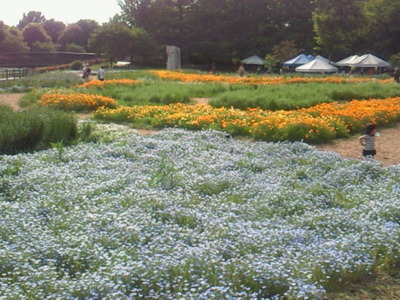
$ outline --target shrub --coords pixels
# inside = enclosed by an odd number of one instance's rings
[[[76,60],[72,62],[70,68],[72,70],[81,70],[82,66],[83,66],[83,62],[80,60]]]
[[[9,108],[4,106],[0,106],[0,154],[14,154],[47,148],[53,143],[61,142],[65,144],[71,144],[78,136],[77,122],[73,115],[44,108],[37,108],[16,112]]]

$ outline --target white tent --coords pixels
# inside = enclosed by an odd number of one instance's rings
[[[355,59],[353,62],[351,62],[350,66],[357,67],[389,67],[392,65],[391,64],[371,54],[364,54],[366,55],[360,56],[361,57]]]
[[[331,64],[329,60],[326,58],[320,55],[318,55],[314,58],[322,60],[330,64]]]
[[[354,62],[355,60],[359,58],[359,56],[357,55],[352,55],[354,56],[350,56],[335,63],[335,65],[340,66],[351,66]]]
[[[339,70],[338,69],[322,59],[318,58],[316,58],[310,62],[301,66],[295,68],[296,72],[301,72],[308,73],[306,72],[315,73],[329,73],[336,72]]]
[[[255,65],[264,65],[265,60],[256,55],[254,55],[252,56],[242,60],[241,62],[242,64]]]

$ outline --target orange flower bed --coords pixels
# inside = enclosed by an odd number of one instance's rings
[[[142,82],[138,80],[126,79],[113,79],[111,80],[103,80],[105,81],[95,80],[89,81],[82,84],[76,86],[76,87],[81,88],[102,88],[105,86],[127,85],[134,85]]]
[[[68,110],[78,111],[91,110],[95,110],[101,107],[116,108],[116,101],[109,97],[105,97],[100,95],[88,94],[45,94],[41,96],[39,101],[40,105],[50,107]]]
[[[158,127],[178,127],[192,129],[214,129],[223,130],[233,134],[250,135],[257,139],[277,141],[282,140],[302,140],[310,142],[325,142],[337,137],[347,136],[351,132],[360,131],[367,122],[374,122],[381,124],[386,124],[400,119],[400,97],[381,100],[355,100],[345,104],[333,103],[322,104],[310,108],[288,111],[270,111],[258,109],[249,109],[245,111],[231,108],[213,108],[208,105],[201,105],[189,106],[181,104],[174,104],[166,106],[146,106],[124,107],[116,109],[99,108],[95,114],[96,118],[114,121],[143,122]]]
[[[321,83],[345,83],[343,82],[353,83],[373,81],[377,81],[377,79],[369,78],[348,78],[332,76],[328,77],[295,77],[273,76],[253,76],[243,77],[222,75],[204,74],[192,74],[175,71],[158,71],[156,70],[151,72],[160,78],[166,80],[173,80],[185,82],[213,82],[218,83],[241,84],[263,85],[274,84],[306,83],[314,82]],[[379,80],[379,82],[387,83],[393,80]]]

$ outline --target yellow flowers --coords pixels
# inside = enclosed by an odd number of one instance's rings
[[[76,87],[81,88],[103,88],[104,86],[125,85],[134,85],[139,83],[142,81],[130,79],[114,79],[112,80],[103,80],[105,81],[95,80],[89,81],[82,84],[76,86]]]
[[[243,77],[222,75],[204,74],[192,74],[175,71],[152,70],[152,73],[165,80],[173,80],[185,82],[212,82],[234,84],[249,84],[256,85],[279,84],[304,83],[314,82],[323,83],[342,83],[347,82],[352,83],[372,81],[377,81],[376,79],[368,78],[349,78],[332,76],[326,77],[294,77],[272,76],[255,76]],[[378,82],[390,82],[388,81],[381,80]]]
[[[91,110],[95,110],[101,107],[116,108],[116,101],[112,98],[99,95],[89,94],[45,94],[41,96],[39,101],[40,105],[50,107],[69,110],[78,111]]]
[[[150,124],[157,127],[178,127],[192,129],[214,129],[223,130],[232,134],[249,135],[257,139],[273,141],[288,140],[302,140],[316,143],[329,141],[336,137],[346,136],[351,132],[361,130],[365,123],[372,122],[383,124],[395,121],[400,119],[400,97],[381,100],[365,100],[361,101],[355,100],[348,103],[326,103],[309,108],[289,111],[269,111],[258,109],[249,109],[245,111],[231,108],[213,108],[208,105],[201,105],[189,106],[181,104],[174,104],[166,106],[146,106],[124,107],[116,109],[100,108],[95,113],[95,118],[121,122],[125,121]]]

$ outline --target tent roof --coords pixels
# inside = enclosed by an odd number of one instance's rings
[[[310,62],[296,68],[296,72],[337,72],[338,70],[337,68],[331,65],[327,62],[320,58],[316,58]]]
[[[308,56],[304,54],[301,54],[296,57],[289,60],[283,63],[283,66],[300,66],[309,62],[313,60],[315,58],[311,55],[308,55]]]
[[[351,66],[354,61],[358,58],[360,57],[357,55],[353,55],[348,57],[347,57],[335,63],[337,64],[334,65],[341,66]]]
[[[252,56],[242,60],[241,63],[243,64],[260,65],[264,65],[264,59],[263,59],[257,55],[254,55]]]
[[[371,54],[366,54],[356,59],[352,62],[351,66],[358,67],[389,67],[392,65],[391,64]]]
[[[350,56],[336,63],[336,65],[341,66],[365,67],[391,67],[390,63],[387,62],[371,54],[365,54],[361,56],[356,55]]]
[[[320,55],[318,55],[314,58],[322,60],[328,63],[330,63],[330,61],[326,58]]]

